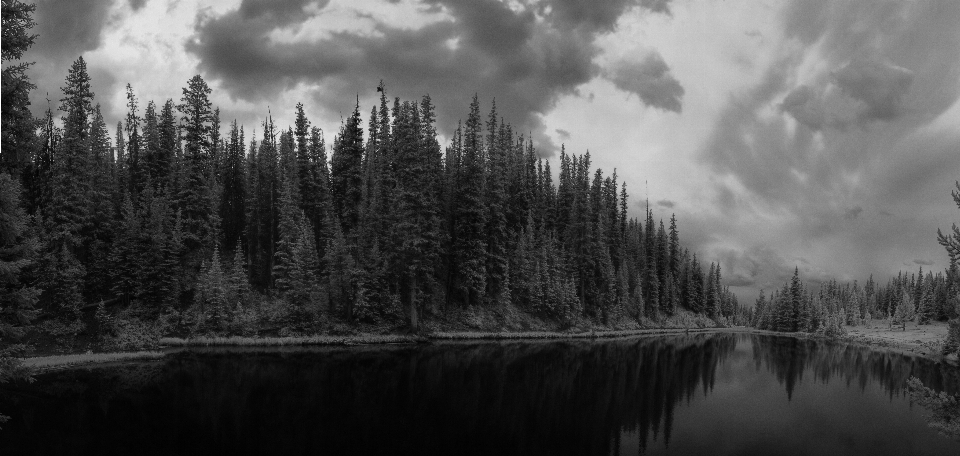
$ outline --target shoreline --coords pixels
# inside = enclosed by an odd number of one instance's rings
[[[22,359],[24,365],[35,369],[37,374],[66,369],[124,362],[159,360],[171,353],[175,353],[194,348],[227,347],[273,347],[342,346],[412,345],[439,342],[571,340],[589,340],[689,334],[736,333],[822,339],[822,337],[809,333],[787,333],[744,327],[707,327],[703,328],[652,328],[648,329],[572,332],[533,331],[519,332],[449,331],[420,335],[389,334],[385,335],[367,334],[351,336],[335,336],[327,335],[296,337],[236,337],[161,338],[159,349],[131,352],[61,354],[36,356]],[[957,360],[937,354],[928,343],[868,334],[851,329],[846,336],[834,340],[856,344],[875,349],[887,350],[956,365]]]

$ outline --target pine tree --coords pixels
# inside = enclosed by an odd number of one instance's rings
[[[507,135],[505,126],[501,123],[498,129],[496,106],[494,99],[487,122],[486,161],[486,180],[483,194],[487,208],[484,242],[486,246],[486,295],[493,300],[502,299],[507,272],[506,243],[508,238],[506,212],[507,208],[506,179],[508,170],[506,149],[512,141]]]
[[[790,282],[789,295],[789,301],[792,312],[789,323],[789,331],[798,331],[799,329],[802,318],[803,294],[802,285],[799,276],[798,266]]]
[[[251,168],[248,174],[250,179],[248,186],[250,194],[250,206],[246,225],[249,238],[248,247],[251,258],[251,274],[254,285],[265,288],[270,288],[274,285],[272,276],[278,235],[280,185],[281,181],[279,168],[275,130],[272,118],[268,118],[264,123],[264,136],[257,149],[256,155],[250,158]]]
[[[130,304],[136,297],[137,284],[140,279],[138,272],[144,261],[139,255],[139,237],[141,230],[140,216],[136,211],[129,192],[125,192],[120,214],[120,222],[117,226],[109,257],[110,270],[108,272],[112,286],[111,291],[115,297],[125,304]]]
[[[181,120],[184,130],[183,182],[177,196],[178,206],[181,212],[184,234],[184,243],[187,250],[188,267],[195,271],[201,260],[211,255],[216,239],[217,213],[215,212],[216,202],[210,178],[212,114],[209,96],[211,90],[200,76],[196,75],[188,81],[187,87],[183,88],[183,96],[177,108],[182,115]]]
[[[462,141],[462,158],[454,195],[454,232],[452,249],[454,274],[454,287],[465,304],[470,305],[479,303],[486,288],[486,273],[485,268],[486,246],[484,240],[484,228],[486,224],[486,213],[483,201],[484,163],[478,97],[474,95],[467,120],[464,126]]]
[[[169,195],[174,193],[173,170],[180,141],[176,118],[174,113],[175,107],[173,100],[168,99],[164,104],[159,119],[158,133],[159,137],[159,146],[150,160],[150,175],[153,182],[160,188],[166,188]]]
[[[917,324],[929,324],[932,319],[936,316],[936,311],[934,302],[933,277],[931,273],[927,279],[922,282],[921,289],[919,295],[920,297],[918,306],[917,319]]]
[[[21,338],[39,312],[35,308],[41,291],[29,281],[28,273],[35,264],[39,245],[29,218],[20,205],[21,188],[17,180],[4,172],[0,176],[0,336],[5,342]]]
[[[689,290],[690,300],[690,306],[691,310],[697,313],[705,313],[706,309],[704,290],[704,278],[702,268],[697,260],[696,254],[694,254],[692,260],[691,269],[690,292]]]
[[[44,287],[49,293],[51,302],[63,312],[76,315],[83,303],[82,292],[86,272],[82,262],[86,260],[88,239],[83,236],[90,221],[89,209],[90,183],[89,115],[92,111],[93,94],[90,89],[90,79],[87,73],[85,62],[81,56],[73,63],[67,77],[60,108],[65,114],[63,121],[63,135],[56,151],[52,169],[50,199],[44,219],[47,236],[44,258]]]
[[[85,285],[85,294],[90,301],[109,299],[108,261],[109,247],[113,241],[114,227],[116,213],[113,193],[116,187],[110,156],[112,152],[108,131],[99,106],[94,109],[90,130],[89,144],[90,148],[90,183],[88,201],[89,220],[82,235],[88,240],[87,250],[88,275]]]
[[[228,142],[225,149],[222,168],[222,191],[220,201],[220,216],[223,228],[223,237],[222,242],[226,251],[235,251],[240,248],[239,241],[245,230],[245,213],[244,202],[247,197],[246,178],[245,174],[244,139],[243,129],[234,121],[231,125]]]
[[[141,119],[138,114],[138,101],[129,82],[126,87],[127,106],[129,110],[127,114],[126,121],[125,130],[127,134],[126,147],[126,166],[128,171],[130,190],[135,198],[142,190],[149,174],[144,157],[146,150],[143,146],[140,134],[140,127]]]
[[[354,318],[352,308],[355,299],[356,261],[350,252],[346,239],[341,229],[339,220],[334,216],[332,226],[332,232],[328,244],[324,261],[326,265],[329,299],[329,307],[331,312],[338,313],[345,318],[352,320]]]
[[[346,239],[355,241],[360,221],[363,190],[363,134],[358,102],[353,113],[342,128],[340,134],[335,142],[334,152],[331,161],[331,198],[335,214],[342,224],[342,229]]]
[[[273,267],[273,276],[276,288],[282,294],[288,292],[293,286],[291,274],[300,266],[295,263],[296,257],[296,251],[300,243],[300,230],[302,223],[298,218],[299,212],[294,201],[293,184],[286,176],[282,174],[280,198],[278,202],[278,213],[279,217],[278,228],[278,238]]]
[[[326,157],[325,146],[321,131],[315,128],[311,129],[302,104],[298,103],[296,107],[295,135],[296,139],[296,159],[300,201],[299,206],[312,229],[313,245],[321,247],[317,253],[322,258],[325,245],[325,235],[327,221],[323,218],[329,209],[329,196],[328,179],[326,171]]]
[[[760,329],[768,329],[766,318],[767,316],[767,302],[764,294],[764,290],[761,288],[759,294],[754,306],[754,317],[751,326]]]
[[[23,3],[16,0],[4,0],[2,8],[3,33],[2,42],[2,76],[0,76],[2,116],[0,116],[2,137],[0,141],[0,172],[6,172],[19,179],[22,171],[29,171],[30,158],[35,146],[35,122],[29,108],[30,104],[29,93],[35,86],[28,78],[26,71],[32,63],[22,62],[16,63],[34,42],[37,36],[29,34],[28,30],[36,24],[32,17],[37,5]]]

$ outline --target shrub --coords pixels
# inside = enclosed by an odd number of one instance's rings
[[[956,440],[960,441],[960,395],[949,395],[944,392],[937,392],[924,386],[922,382],[916,377],[912,377],[908,380],[906,388],[912,402],[916,403],[932,412],[932,416],[928,419],[930,427],[935,428],[941,433]]]
[[[949,325],[947,338],[944,342],[942,352],[943,355],[948,355],[954,353],[960,354],[960,318],[949,320],[948,325]]]

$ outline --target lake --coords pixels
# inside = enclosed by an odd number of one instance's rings
[[[841,343],[828,343],[784,337],[720,333],[591,341],[444,343],[414,346],[205,350],[176,353],[158,361],[75,369],[39,375],[33,384],[0,386],[0,410],[13,418],[0,432],[0,454],[186,455],[191,454],[678,454],[767,454],[960,455],[960,443],[940,435],[926,424],[927,411],[910,403],[901,388],[912,374],[931,388],[953,392],[960,390],[959,370],[924,359]]]

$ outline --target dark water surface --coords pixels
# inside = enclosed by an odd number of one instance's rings
[[[34,384],[0,386],[0,410],[13,418],[0,432],[0,455],[39,454],[143,455],[236,454],[687,454],[960,455],[960,443],[941,436],[926,425],[926,411],[910,404],[901,387],[912,374],[934,389],[956,392],[960,387],[958,371],[927,360],[852,346],[769,336],[718,334],[598,341],[446,343],[425,346],[184,352],[160,361],[64,371],[40,375]]]

